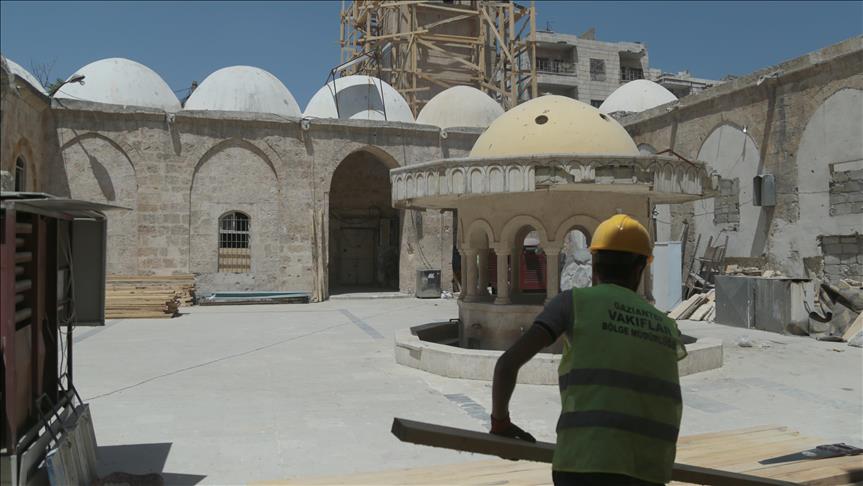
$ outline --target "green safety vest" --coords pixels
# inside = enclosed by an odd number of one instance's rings
[[[574,313],[571,341],[565,339],[563,356],[559,369],[562,410],[557,426],[557,443],[553,460],[553,470],[558,471],[624,474],[647,481],[665,483],[669,481],[675,457],[682,406],[677,362],[686,355],[676,323],[629,289],[611,284],[603,284],[592,287],[572,290]]]

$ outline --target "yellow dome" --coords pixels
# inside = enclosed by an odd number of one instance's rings
[[[547,95],[526,102],[510,110],[495,120],[477,140],[471,152],[470,157],[492,157],[564,153],[593,154],[633,156],[639,154],[638,148],[626,131],[617,121],[589,105],[567,97],[552,95]]]

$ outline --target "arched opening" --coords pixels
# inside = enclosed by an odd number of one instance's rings
[[[563,247],[559,257],[561,273],[560,278],[560,290],[564,291],[573,288],[583,288],[590,287],[592,282],[592,258],[589,250],[590,240],[590,233],[585,229],[578,226],[568,231],[563,241]]]
[[[251,232],[249,216],[239,211],[232,211],[222,215],[219,219],[219,236],[218,271],[226,273],[246,273],[251,272],[251,255],[250,248]]]
[[[547,264],[546,255],[543,246],[543,236],[533,225],[523,225],[511,234],[511,240],[512,249],[509,264],[509,277],[511,302],[515,304],[540,304],[546,299],[547,279]]]
[[[27,169],[25,160],[21,157],[17,157],[15,165],[14,180],[14,191],[18,192],[22,192],[27,190],[26,178],[27,177],[26,170]]]
[[[328,273],[330,294],[337,293],[376,290],[399,290],[399,260],[400,238],[399,211],[392,207],[389,168],[382,158],[368,151],[362,150],[348,155],[334,171],[329,194],[329,258]]]

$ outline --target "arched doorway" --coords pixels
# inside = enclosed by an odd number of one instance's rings
[[[349,154],[334,171],[329,194],[329,261],[328,268],[329,288],[331,294],[357,291],[398,290],[400,236],[399,211],[392,207],[389,170],[394,163],[364,150]]]

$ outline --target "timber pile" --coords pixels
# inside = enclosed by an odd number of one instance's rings
[[[108,277],[106,288],[106,319],[144,318],[167,318],[175,316],[180,306],[192,304],[194,299],[194,276],[190,275],[160,276],[117,275]]]
[[[678,304],[668,313],[668,317],[677,320],[687,319],[685,320],[705,321],[712,322],[715,317],[715,290],[711,290],[705,293],[696,294]]]

